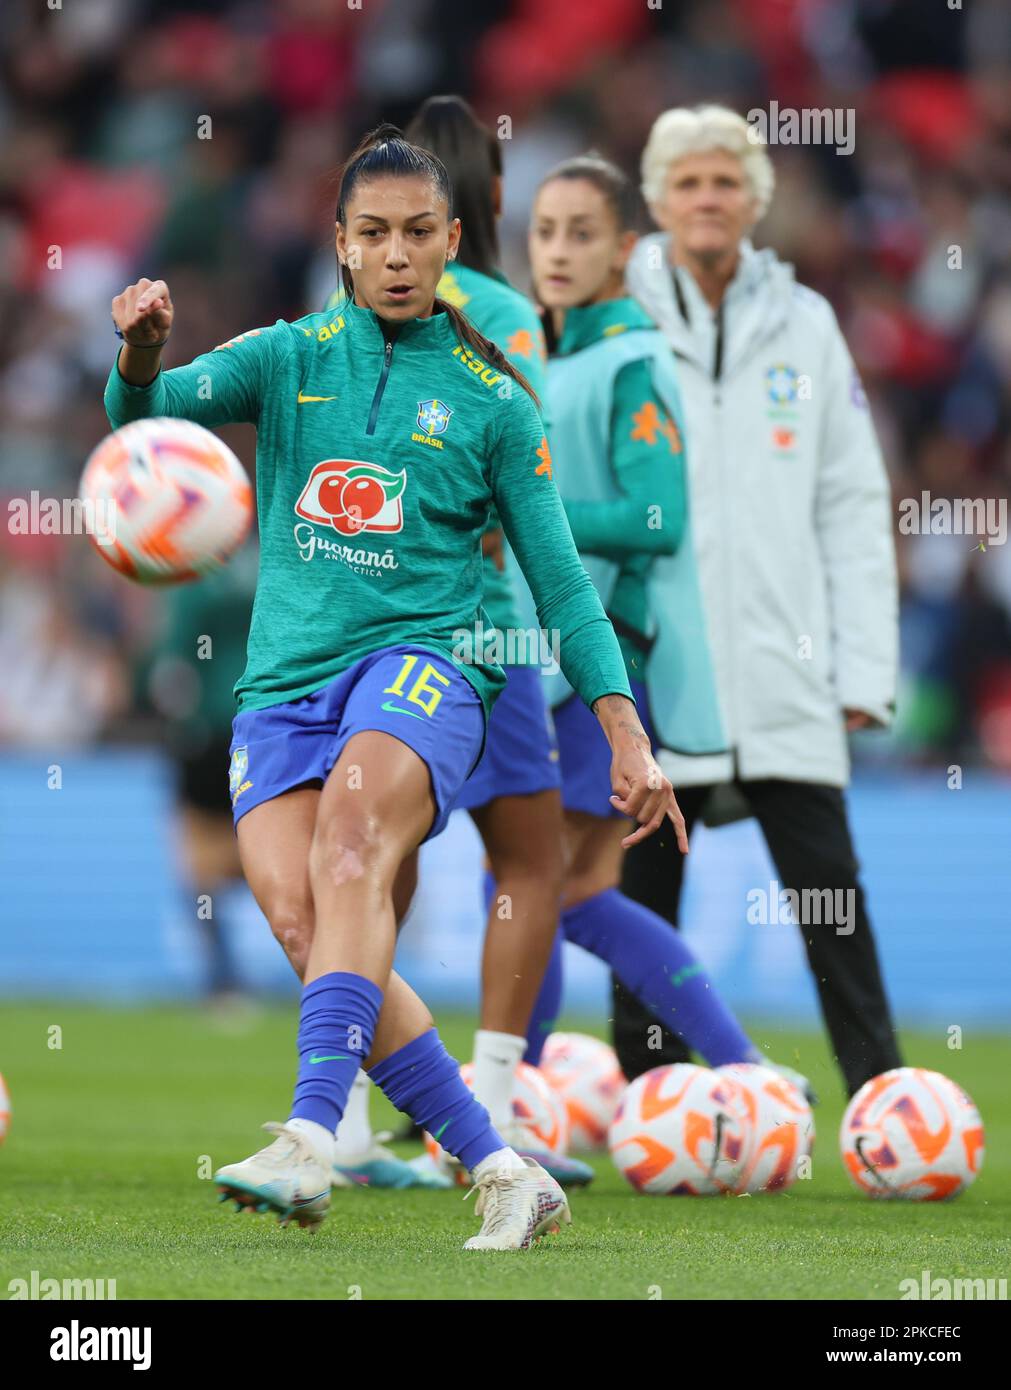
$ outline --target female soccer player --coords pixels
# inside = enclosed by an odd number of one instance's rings
[[[615,166],[591,154],[568,161],[547,176],[537,194],[528,238],[536,296],[544,307],[550,342],[546,404],[554,447],[555,474],[576,545],[618,635],[640,717],[650,730],[645,675],[651,642],[648,585],[653,564],[666,565],[666,579],[690,610],[695,584],[688,534],[681,410],[673,358],[659,330],[624,289],[624,267],[635,243],[632,185]],[[712,1064],[765,1060],[721,1000],[694,955],[681,944],[672,951],[670,926],[658,915],[627,898],[618,888],[626,831],[620,807],[608,795],[608,750],[562,675],[549,680],[559,749],[568,861],[561,917],[563,936],[610,963],[616,976],[649,1010]],[[712,678],[685,653],[682,689],[677,692],[681,717],[689,722],[708,718]],[[534,1018],[553,1009],[540,1004]],[[804,1079],[780,1067],[805,1087]],[[534,1030],[530,1048],[540,1045]]]
[[[623,268],[635,241],[632,188],[618,170],[600,160],[580,160],[557,171],[541,189],[541,198],[597,200],[589,221],[563,219],[553,244],[535,208],[530,254],[542,304],[560,300],[537,274],[546,253],[576,275],[563,302],[582,306],[571,311],[570,331],[591,325],[585,337],[560,345],[544,386],[537,349],[540,326],[527,302],[501,281],[495,228],[501,168],[499,144],[458,97],[436,97],[425,103],[409,126],[410,138],[441,156],[449,171],[464,228],[457,262],[440,282],[439,294],[462,305],[478,327],[530,372],[545,401],[549,438],[557,431],[577,473],[561,491],[573,534],[619,633],[625,634],[627,666],[644,710],[645,581],[655,557],[678,551],[685,527],[683,456],[677,424],[680,408],[670,351],[646,315],[624,296]],[[536,1066],[561,993],[560,948],[533,1018],[531,1012],[558,919],[565,861],[558,756],[535,665],[509,665],[506,688],[491,717],[484,755],[456,802],[471,811],[488,851],[496,887],[487,927],[482,978],[482,1026],[475,1038],[474,1089],[501,1130],[564,1184],[589,1181],[594,1170],[572,1159],[546,1154],[512,1120],[511,1095],[514,1066],[524,1056]],[[579,701],[574,695],[559,713],[569,737],[562,753],[572,866],[561,917],[565,936],[611,963],[658,1020],[673,1026],[713,1064],[758,1059],[758,1055],[689,951],[671,953],[668,925],[617,892],[623,831],[608,802],[606,744],[585,726],[572,723]],[[512,583],[486,558],[484,607],[499,633],[524,633]],[[512,916],[503,920],[496,909],[506,899]],[[553,326],[560,329],[566,309],[556,307]],[[583,741],[599,755],[586,763]],[[581,392],[566,383],[578,378]]]
[[[505,568],[500,523],[493,517],[484,538],[482,621],[501,635],[507,681],[492,713],[483,757],[455,803],[469,810],[484,841],[498,898],[489,909],[481,983],[481,1025],[475,1034],[473,1092],[488,1110],[496,1128],[522,1155],[533,1157],[564,1185],[591,1181],[593,1169],[576,1159],[549,1153],[514,1122],[511,1102],[515,1067],[524,1054],[528,1023],[554,943],[563,869],[557,752],[542,692],[538,662],[542,654],[539,628],[521,629],[513,584]],[[545,347],[539,318],[531,302],[508,284],[499,267],[497,216],[501,208],[501,145],[461,97],[433,96],[421,106],[406,130],[407,139],[437,155],[446,166],[462,231],[457,256],[439,281],[437,296],[459,309],[521,371],[539,399],[543,397]],[[361,1072],[353,1087],[337,1139],[336,1174],[372,1186],[402,1186],[447,1181],[416,1165],[408,1165],[375,1140],[368,1119],[368,1080]],[[468,631],[465,647],[474,648],[492,632]],[[326,306],[339,311],[345,297],[342,286]],[[519,389],[512,378],[504,378],[501,389]],[[508,917],[499,911],[508,902]]]
[[[480,755],[488,712],[504,680],[497,664],[454,660],[453,633],[474,623],[481,596],[481,536],[493,504],[536,598],[541,625],[560,631],[563,670],[595,712],[611,747],[614,801],[640,824],[624,843],[654,832],[666,815],[683,832],[672,788],[655,763],[632,701],[614,634],[571,543],[538,413],[516,370],[435,289],[461,238],[445,167],[386,125],[365,140],[342,171],[335,241],[349,300],[339,315],[317,314],[246,333],[170,373],[159,367],[174,315],[166,282],[141,280],[113,300],[113,316],[124,341],[106,388],[106,409],[113,426],[144,416],[182,416],[210,426],[240,419],[257,424],[257,483],[261,562],[245,672],[239,682],[230,777],[240,851],[248,882],[277,936],[308,940],[298,1037],[299,1069],[291,1113],[268,1148],[215,1174],[223,1196],[317,1227],[329,1209],[333,1137],[360,1061],[393,1103],[434,1135],[474,1175],[483,1227],[466,1249],[518,1249],[570,1217],[564,1194],[548,1173],[512,1152],[461,1080],[422,1002],[391,969],[395,940],[394,884],[423,841],[440,830],[465,777]],[[507,376],[519,389],[498,393]]]
[[[481,977],[481,1021],[474,1040],[473,1092],[488,1109],[494,1124],[523,1153],[534,1157],[564,1185],[592,1180],[593,1169],[577,1160],[545,1153],[512,1119],[513,1074],[527,1047],[528,1024],[553,950],[564,869],[558,754],[541,687],[540,664],[552,650],[535,626],[523,628],[512,580],[506,570],[499,526],[495,521],[485,538],[483,610],[488,621],[504,641],[507,684],[494,709],[482,759],[461,790],[455,805],[468,810],[483,840],[491,870],[488,912]],[[439,296],[460,308],[526,377],[543,403],[545,346],[540,320],[530,300],[511,287],[500,270],[497,219],[501,209],[502,147],[462,98],[450,95],[427,99],[407,127],[409,139],[439,156],[449,172],[462,229],[457,259],[440,280]]]

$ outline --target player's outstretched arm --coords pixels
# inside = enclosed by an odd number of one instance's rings
[[[106,387],[104,406],[113,429],[137,419],[159,416],[188,419],[208,427],[237,422],[257,422],[268,382],[277,378],[280,365],[294,349],[295,336],[283,320],[271,327],[250,330],[181,366],[162,371],[162,352],[172,328],[174,310],[166,281],[140,279],[112,300],[112,318],[123,342]]]

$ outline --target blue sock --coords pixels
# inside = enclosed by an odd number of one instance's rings
[[[553,950],[546,969],[540,991],[534,1005],[527,1032],[527,1049],[523,1060],[531,1066],[538,1066],[547,1038],[555,1029],[560,1008],[563,989],[563,933],[560,929],[556,934]]]
[[[477,1101],[460,1077],[458,1064],[447,1052],[436,1029],[432,1028],[373,1067],[368,1074],[396,1108],[408,1114],[413,1121],[434,1136],[445,1150],[470,1170],[492,1153],[508,1146],[491,1124],[487,1110]]]
[[[372,981],[353,973],[333,972],[317,979],[303,989],[297,1044],[300,1058],[297,1083],[290,1117],[312,1120],[335,1132],[343,1113],[354,1077],[370,1051],[383,997],[383,991]]]
[[[561,921],[566,938],[607,962],[625,987],[663,1024],[677,1033],[713,1067],[728,1063],[756,1060],[757,1052],[678,931],[652,911],[635,902],[615,888],[606,890],[562,913]]]

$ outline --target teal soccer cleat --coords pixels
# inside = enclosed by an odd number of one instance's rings
[[[333,1165],[334,1185],[339,1187],[354,1186],[394,1189],[444,1189],[453,1187],[452,1179],[438,1170],[434,1164],[410,1163],[400,1158],[380,1142],[386,1135],[377,1136],[368,1150],[361,1157],[342,1158],[339,1154]]]
[[[329,1208],[331,1187],[328,1171],[302,1133],[283,1124],[267,1123],[262,1128],[278,1136],[274,1142],[244,1161],[221,1168],[214,1174],[214,1182],[221,1190],[219,1201],[235,1200],[237,1212],[246,1209],[256,1212],[274,1211],[284,1226],[293,1221],[303,1228],[314,1230],[323,1222]]]

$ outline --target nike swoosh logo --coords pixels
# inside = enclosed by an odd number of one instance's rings
[[[388,701],[383,703],[382,708],[385,711],[401,713],[410,717],[420,718],[424,717],[401,708]]]
[[[297,399],[299,404],[303,403],[324,402],[338,399],[335,395],[328,396],[306,395],[299,391]]]
[[[331,1060],[351,1060],[346,1055],[338,1054],[324,1056],[312,1056],[309,1060],[310,1064],[315,1064]]]

